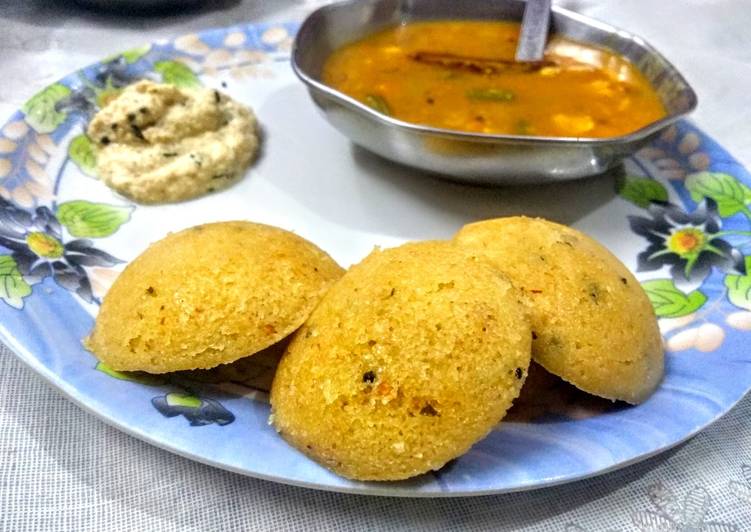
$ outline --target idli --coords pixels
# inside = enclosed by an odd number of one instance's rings
[[[332,284],[343,274],[343,270],[323,251],[303,238],[279,228],[248,222],[235,221],[201,225],[172,234],[155,243],[126,267],[104,298],[93,331],[85,341],[86,347],[115,370],[161,373],[183,370],[212,368],[256,353],[286,337],[300,326]]]
[[[295,336],[282,359],[273,382],[271,396],[273,425],[291,445],[342,476],[362,480],[402,480],[440,467],[464,453],[500,421],[522,387],[530,360],[531,338],[529,322],[517,290],[483,257],[446,242],[421,242],[372,253],[334,285]]]
[[[588,236],[574,229],[545,220],[522,217],[508,217],[474,223],[461,228],[454,241],[463,247],[484,255],[518,288],[529,309],[532,326],[532,358],[547,370],[589,393],[609,399],[638,404],[648,398],[658,385],[663,375],[664,365],[661,337],[651,303],[639,283],[628,269],[603,246]]]

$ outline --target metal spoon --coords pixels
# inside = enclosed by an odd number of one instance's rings
[[[548,34],[551,6],[551,0],[527,0],[523,16],[519,41],[517,45],[515,60],[521,62],[538,62],[542,60]]]

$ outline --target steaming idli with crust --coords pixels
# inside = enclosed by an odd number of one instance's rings
[[[374,252],[352,268],[329,291],[294,338],[281,361],[271,390],[272,422],[281,435],[296,448],[341,476],[362,480],[399,480],[437,469],[468,450],[500,421],[522,387],[530,360],[531,336],[528,319],[517,290],[484,257],[447,242],[422,242]]]
[[[541,219],[522,217],[508,217],[473,223],[462,228],[455,237],[456,244],[487,256],[520,291],[530,311],[533,335],[532,349],[533,359],[549,371],[585,391],[605,398],[637,404],[647,399],[661,381],[664,369],[663,351],[656,318],[649,300],[639,283],[628,269],[603,246],[588,236],[574,229]]]
[[[200,225],[172,234],[153,244],[121,273],[105,297],[92,332],[85,342],[86,347],[115,370],[158,373],[215,367],[258,352],[294,332],[305,320],[331,285],[343,274],[343,270],[324,252],[313,244],[290,232],[272,226],[236,221]]]

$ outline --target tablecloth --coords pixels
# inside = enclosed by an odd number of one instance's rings
[[[200,531],[227,530],[415,530],[712,531],[751,530],[751,398],[744,399],[732,412],[685,444],[647,461],[589,480],[525,493],[457,499],[402,499],[346,495],[314,491],[257,480],[205,466],[148,445],[114,429],[71,404],[0,345],[0,531],[191,530]],[[64,0],[0,0],[0,119],[4,120],[36,91],[65,74],[109,54],[151,40],[244,21],[298,19],[322,1],[223,0],[199,3],[198,8],[146,15],[93,10]],[[700,106],[693,119],[748,166],[751,161],[751,7],[748,0],[569,0],[560,4],[631,30],[653,43],[684,72],[699,94]]]

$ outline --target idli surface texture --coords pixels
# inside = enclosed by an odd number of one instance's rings
[[[604,398],[638,404],[647,399],[660,383],[664,369],[664,356],[657,321],[650,302],[639,283],[628,269],[603,246],[588,236],[574,229],[541,219],[522,217],[508,217],[474,223],[461,228],[454,241],[464,247],[486,255],[519,290],[529,308],[533,334],[532,351],[533,359],[549,371],[587,392]]]
[[[201,225],[172,234],[155,243],[126,267],[105,296],[93,330],[84,343],[98,358],[116,370],[158,373],[215,367],[255,353],[286,337],[302,324],[327,290],[344,272],[325,252],[308,241],[288,231],[265,225],[238,221]]]
[[[401,480],[435,469],[468,450],[500,421],[522,387],[530,360],[531,338],[530,325],[517,291],[485,258],[447,242],[422,242],[374,252],[352,268],[330,290],[292,341],[281,361],[271,389],[272,419],[276,428],[290,444],[343,477],[362,480]]]

